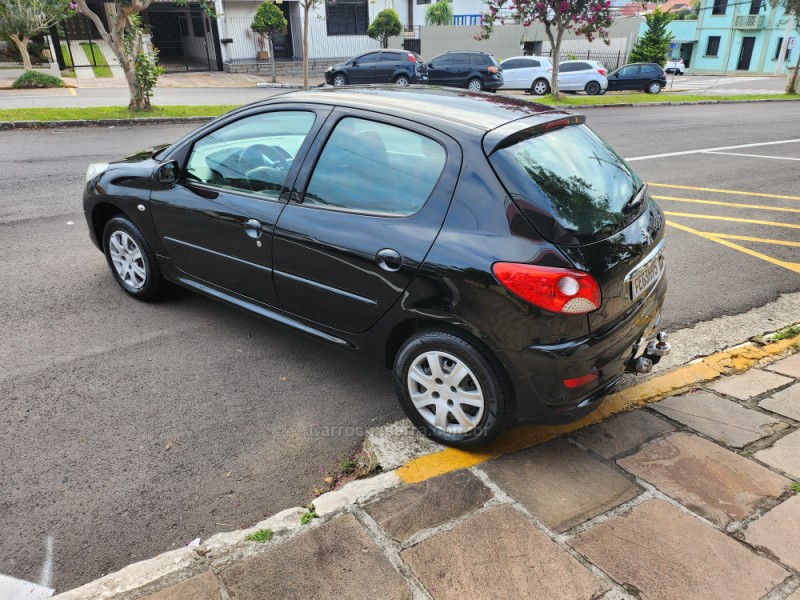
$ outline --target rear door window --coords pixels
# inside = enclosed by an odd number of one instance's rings
[[[396,52],[381,52],[380,63],[396,63],[401,62],[401,58],[400,53]]]
[[[424,205],[434,188],[444,168],[447,153],[439,143],[423,135],[396,126],[347,116],[337,124],[320,156],[303,199],[304,204],[335,210],[387,216],[408,216],[414,214]]]
[[[623,228],[637,216],[638,211],[626,210],[629,202],[642,187],[642,183],[622,158],[618,155],[587,127],[581,124],[562,128],[528,138],[493,153],[489,160],[512,197],[527,208],[523,212],[543,237],[555,243],[566,245],[577,245],[605,239]]]

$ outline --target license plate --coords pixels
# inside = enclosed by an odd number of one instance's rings
[[[659,251],[657,254],[644,264],[638,267],[636,271],[630,276],[630,296],[633,301],[640,296],[654,283],[661,277],[665,267],[665,263],[663,255],[663,251]]]

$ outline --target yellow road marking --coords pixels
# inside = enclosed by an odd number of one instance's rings
[[[664,215],[692,218],[728,221],[753,224],[787,228],[800,229],[800,224],[792,224],[768,221],[757,220],[711,215],[703,215],[692,213],[685,213],[664,211]]]
[[[699,231],[689,227],[670,221],[666,221],[669,225],[688,232],[740,251],[744,253],[782,267],[800,274],[800,263],[783,261],[728,241],[714,234]]]
[[[762,360],[779,354],[787,350],[800,340],[800,335],[760,347],[752,342],[723,351],[678,368],[612,395],[604,401],[596,411],[573,423],[556,426],[540,426],[532,425],[515,428],[506,432],[488,446],[480,451],[471,452],[450,448],[414,459],[398,468],[398,476],[404,483],[417,483],[445,473],[477,465],[492,458],[537,445],[559,436],[590,426],[618,413],[626,412],[675,394],[684,392],[697,385],[714,379],[722,375],[744,371]]]
[[[74,88],[70,87],[68,88],[70,92],[73,96],[77,96],[77,94]]]
[[[800,247],[800,242],[794,242],[785,240],[769,239],[729,234],[720,234],[714,233],[713,236],[717,238],[737,240],[744,241],[748,241],[767,244]]]
[[[672,184],[648,183],[648,186],[655,187],[662,187],[687,190],[712,192],[736,195],[755,196],[771,198],[783,199],[800,200],[800,197],[796,196],[770,194],[722,189],[689,186]]]
[[[652,198],[660,200],[674,201],[701,204],[706,204],[726,207],[776,211],[785,212],[800,213],[800,209],[793,208],[775,207],[749,204],[733,203],[718,201],[695,199],[676,197],[652,195]]]

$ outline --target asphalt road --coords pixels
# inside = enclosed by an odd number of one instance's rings
[[[0,132],[0,353],[0,573],[52,585],[62,591],[134,562],[218,531],[248,525],[281,509],[307,502],[325,472],[360,443],[364,428],[402,417],[391,388],[390,374],[378,365],[179,289],[161,304],[141,304],[124,295],[112,280],[102,255],[90,244],[79,202],[86,163],[112,159],[158,142],[175,140],[191,127],[139,127]],[[799,138],[787,124],[797,120],[795,103],[587,110],[589,121],[650,183],[727,190],[723,192],[651,186],[659,200],[671,223],[667,253],[671,288],[663,318],[668,329],[677,329],[711,317],[742,312],[775,299],[780,293],[800,290],[800,274],[790,266],[800,262],[797,176],[800,141],[739,149],[699,150]],[[342,427],[340,436],[315,435],[316,426]],[[42,578],[50,556],[53,578]],[[766,193],[794,199],[757,196]]]

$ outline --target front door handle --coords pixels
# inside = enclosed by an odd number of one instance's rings
[[[244,224],[244,228],[246,235],[252,238],[256,239],[261,237],[262,233],[262,224],[258,220],[252,219],[248,219]]]
[[[396,250],[386,248],[379,251],[376,255],[376,261],[379,267],[384,270],[390,272],[397,272],[402,266],[402,257]]]

